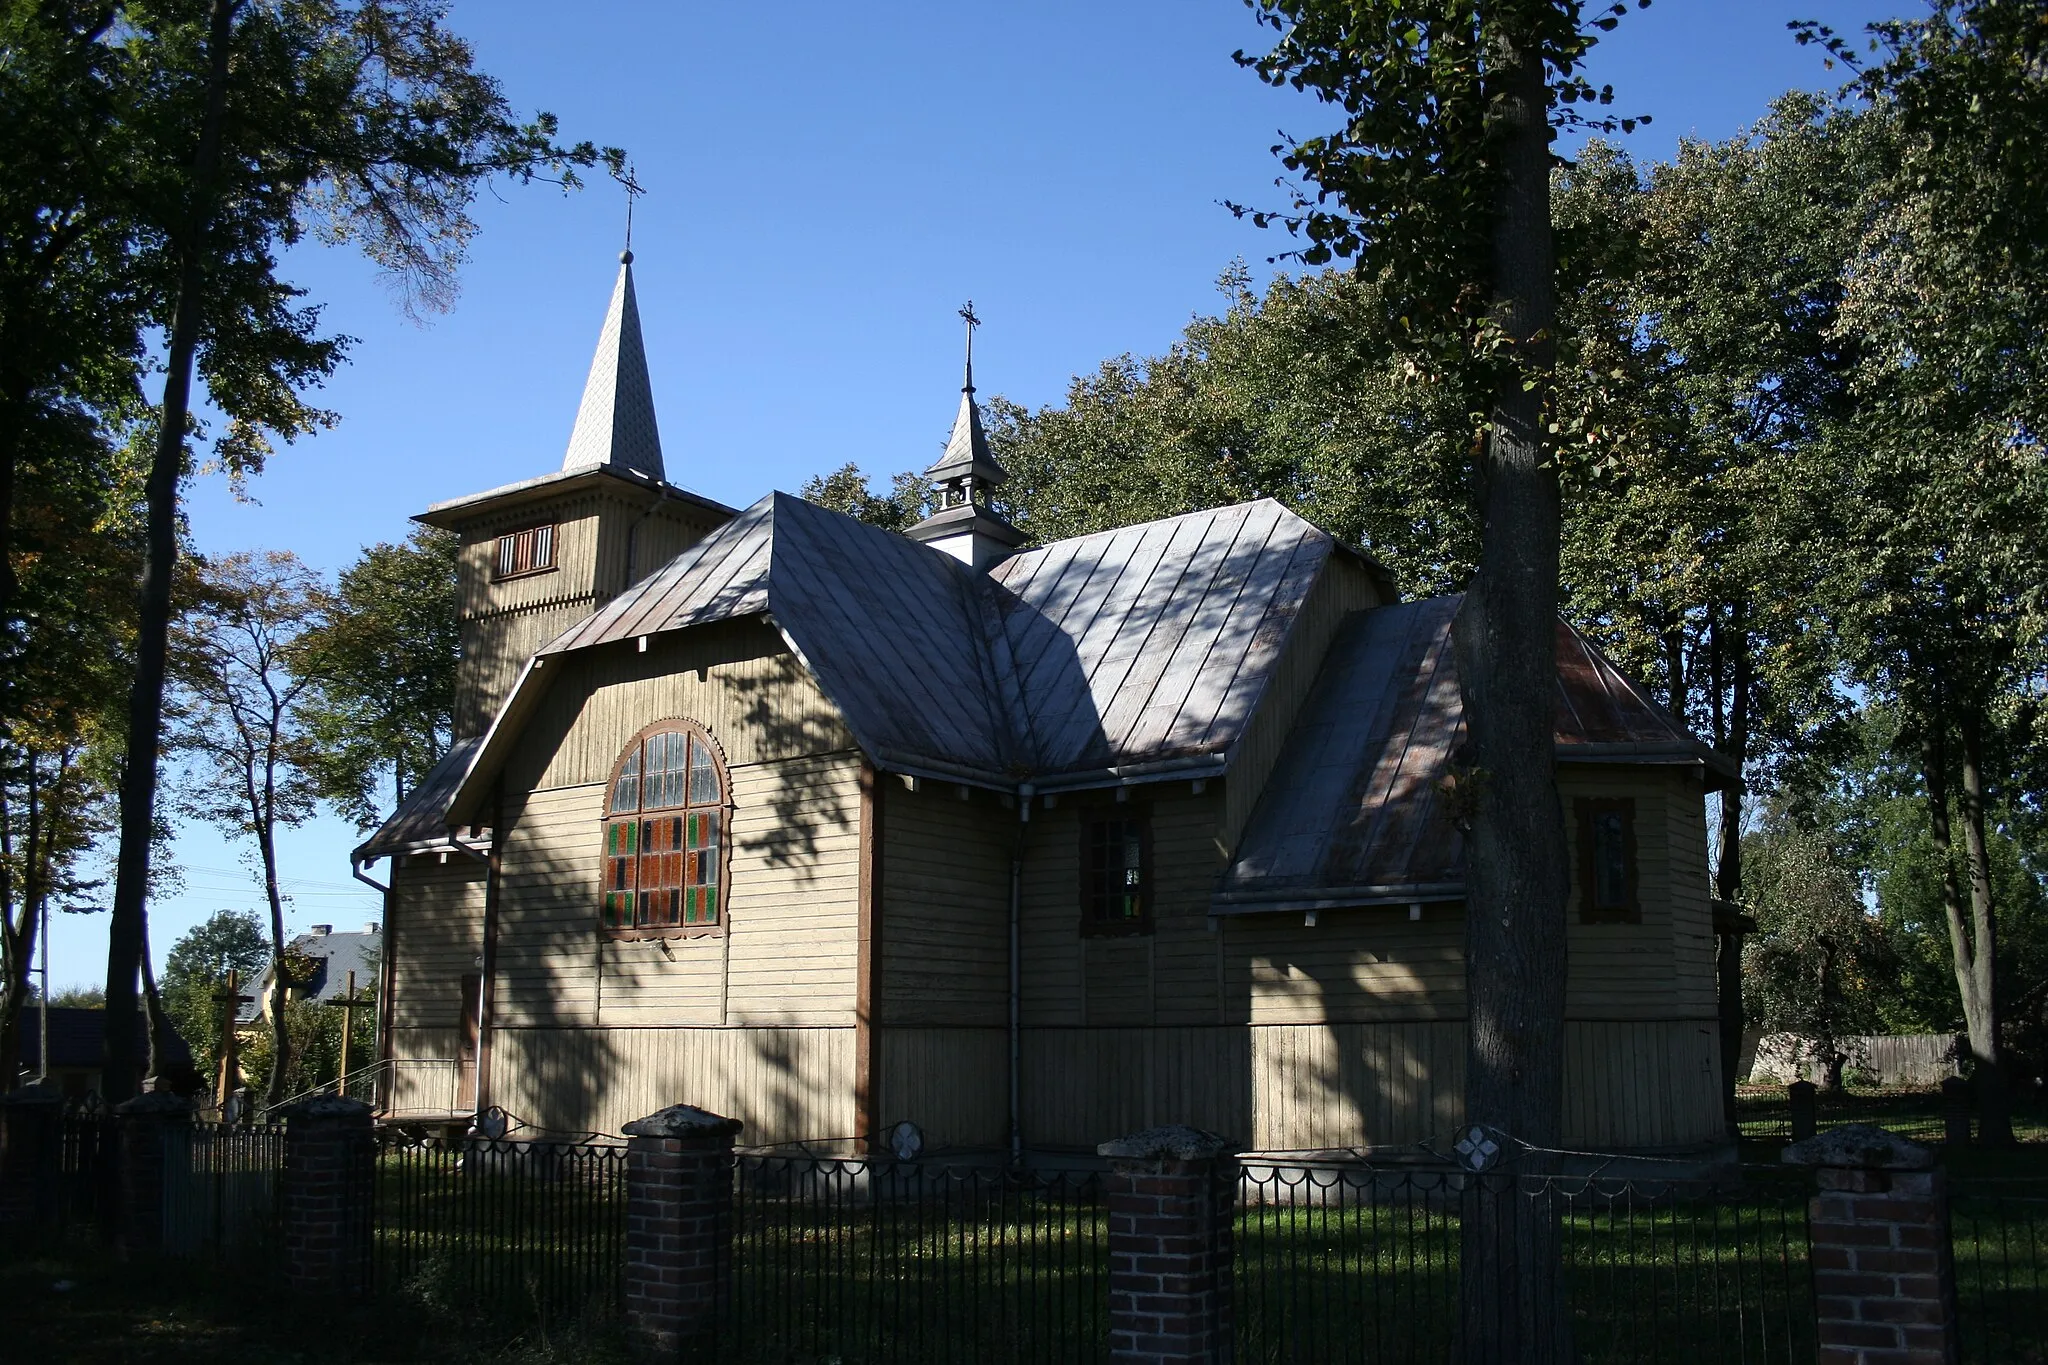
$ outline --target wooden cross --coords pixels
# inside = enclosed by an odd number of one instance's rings
[[[373,1007],[375,1002],[357,998],[356,973],[351,971],[347,973],[344,996],[326,1001],[325,1005],[344,1011],[340,1055],[340,1074],[338,1082],[338,1095],[347,1096],[347,1080],[352,1067],[352,1043],[353,1011]]]
[[[235,1025],[239,1006],[252,1001],[254,997],[237,993],[240,983],[239,972],[230,968],[224,992],[215,992],[211,998],[222,1010],[218,1049],[219,1067],[216,1090],[216,1102],[224,1114],[229,1100],[239,1082],[238,1036]]]

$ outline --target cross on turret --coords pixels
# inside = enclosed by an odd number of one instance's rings
[[[970,299],[957,313],[965,325],[965,372],[959,411],[943,455],[924,472],[934,485],[933,514],[906,532],[911,537],[964,561],[976,569],[986,569],[1007,556],[1025,537],[986,505],[986,492],[1007,482],[1007,474],[990,451],[974,396],[973,367],[973,336],[981,322]]]

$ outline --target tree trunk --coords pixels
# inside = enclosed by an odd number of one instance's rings
[[[1936,700],[1922,719],[1922,772],[1930,831],[1942,869],[1942,894],[1955,974],[1973,1062],[1973,1079],[1979,1100],[1980,1133],[1987,1142],[2010,1139],[2009,1115],[2004,1139],[1988,1128],[1993,1115],[1983,1112],[2003,1098],[2002,1063],[1992,995],[1979,968],[1984,943],[1974,936],[1974,917],[1966,918],[1953,845],[1948,776],[1947,711],[1938,689]]]
[[[1481,560],[1453,627],[1474,795],[1466,847],[1468,1025],[1467,1122],[1507,1136],[1502,1155],[1539,1179],[1550,1162],[1540,1149],[1554,1147],[1560,1130],[1568,868],[1562,812],[1554,778],[1559,492],[1543,437],[1554,343],[1554,265],[1549,212],[1549,135],[1544,70],[1535,55],[1497,37],[1491,51],[1489,94],[1501,134],[1502,169],[1493,239],[1495,319],[1514,344],[1519,371],[1497,393],[1490,436],[1475,489],[1483,528]],[[1487,1181],[1478,1216],[1464,1219],[1461,1282],[1461,1331],[1465,1361],[1562,1365],[1574,1358],[1560,1268],[1556,1208],[1507,1182]]]
[[[166,372],[156,445],[146,485],[146,555],[140,587],[135,675],[129,699],[125,753],[119,793],[119,838],[106,979],[102,1095],[111,1104],[133,1096],[139,1059],[134,1055],[137,990],[143,945],[162,722],[172,578],[176,562],[178,491],[185,468],[185,431],[189,414],[192,375],[201,325],[204,253],[213,211],[212,196],[219,160],[234,0],[213,0],[210,21],[207,105],[193,164],[193,203],[180,257],[180,272],[165,361]]]
[[[1742,603],[1728,606],[1728,630],[1724,638],[1718,607],[1709,629],[1714,672],[1717,752],[1735,761],[1739,773],[1745,771],[1749,738],[1749,697],[1753,671]],[[1718,935],[1717,954],[1718,1009],[1724,1114],[1731,1135],[1737,1131],[1736,1091],[1744,1028],[1741,972],[1743,933],[1728,932]],[[1742,829],[1744,790],[1740,776],[1721,791],[1715,888],[1717,898],[1730,905],[1739,904],[1742,887]],[[1720,693],[1725,667],[1729,692],[1724,726]]]
[[[1980,1142],[1991,1146],[2012,1143],[2009,1087],[2002,1044],[2003,1011],[1999,997],[1997,926],[1988,855],[1983,774],[1983,709],[1973,701],[1960,707],[1961,778],[1959,799],[1970,888],[1970,911],[1973,949],[1970,969],[1980,1009],[1966,1017],[1974,1066]]]
[[[283,919],[277,877],[274,838],[270,825],[266,820],[258,829],[259,847],[264,867],[265,887],[270,915],[273,956],[270,997],[271,1028],[273,1044],[271,1071],[266,1081],[264,1099],[266,1110],[285,1099],[288,1070],[292,1062],[291,1047],[285,1011],[290,983],[287,978]]]

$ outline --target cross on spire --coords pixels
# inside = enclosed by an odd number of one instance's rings
[[[972,394],[975,390],[972,368],[972,353],[974,329],[981,325],[981,321],[974,311],[974,307],[970,298],[957,313],[964,320],[966,332],[966,351],[964,392]]]
[[[631,244],[634,208],[636,199],[647,191],[637,182],[635,170],[629,163],[622,173],[614,174],[625,191],[627,200],[626,209],[624,249],[621,255],[622,264],[631,264],[633,259]]]

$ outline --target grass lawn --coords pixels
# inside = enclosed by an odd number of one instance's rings
[[[0,1260],[0,1358],[47,1365],[181,1365],[233,1361],[240,1365],[480,1365],[622,1365],[631,1358],[616,1329],[590,1334],[468,1326],[391,1300],[369,1305],[315,1304],[262,1290],[263,1277],[203,1262],[153,1261],[125,1266],[91,1245]]]

